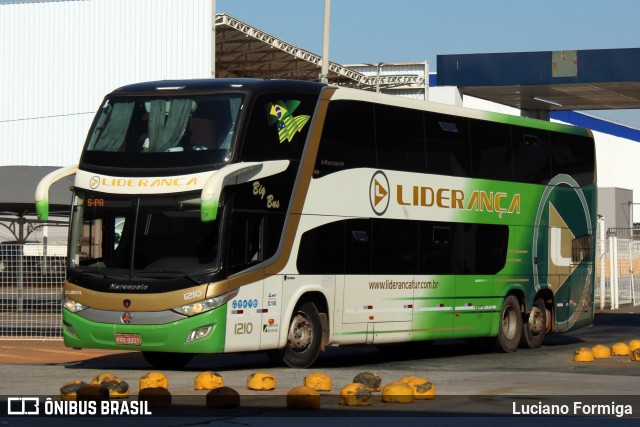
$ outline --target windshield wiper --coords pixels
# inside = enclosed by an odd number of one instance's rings
[[[86,276],[112,280],[120,280],[129,278],[125,275],[121,276],[113,276],[105,274],[100,272],[88,271],[80,271],[78,272],[74,272],[69,275],[73,278],[86,277]]]
[[[185,277],[194,283],[194,284],[199,285],[204,284],[191,275],[186,273],[182,271],[164,271],[159,272],[146,272],[139,274],[135,275],[136,278],[159,278],[157,277],[165,278],[169,275],[174,275],[171,277]]]

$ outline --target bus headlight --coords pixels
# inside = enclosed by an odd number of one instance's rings
[[[192,330],[189,334],[187,338],[187,343],[195,341],[204,338],[209,335],[212,330],[212,326],[205,326],[207,327],[203,327]]]
[[[228,300],[236,296],[239,290],[235,290],[225,294],[215,297],[207,299],[190,304],[188,304],[173,308],[173,311],[188,316],[192,316],[206,312],[221,306],[225,304]]]
[[[87,309],[88,307],[72,299],[65,296],[63,302],[63,307],[72,312],[72,313],[76,313],[83,310]]]

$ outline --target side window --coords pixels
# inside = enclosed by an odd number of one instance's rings
[[[229,274],[235,273],[270,258],[276,253],[284,224],[284,216],[280,214],[268,214],[257,212],[233,212],[230,223],[229,248],[227,261]]]
[[[466,177],[470,176],[470,153],[469,138],[468,119],[460,117],[429,113],[425,113],[425,122],[427,145],[427,173]]]
[[[372,220],[358,219],[330,223],[305,232],[301,239],[297,262],[298,271],[302,274],[403,274],[407,275],[424,274],[473,274],[492,275],[503,269],[506,263],[509,232],[508,226],[502,225],[376,219]],[[585,237],[574,240],[574,254],[588,251],[589,242]]]
[[[461,225],[457,223],[425,222],[420,223],[420,274],[459,274],[461,271],[461,262],[463,238],[461,230]]]
[[[251,213],[233,213],[230,225],[230,233],[228,263],[229,273],[235,273],[253,264],[260,262],[264,259],[263,242],[262,237],[265,224],[263,215]]]
[[[362,219],[346,221],[346,228],[345,243],[346,255],[345,274],[371,274],[371,239],[372,237],[370,220]]]
[[[513,163],[514,177],[516,181],[531,183],[544,184],[548,183],[551,177],[551,165],[549,153],[549,138],[547,132],[535,129],[512,126],[511,132],[512,136]]]
[[[345,221],[329,223],[305,232],[302,236],[298,253],[297,266],[299,273],[304,274],[344,274],[345,252]]]
[[[593,236],[590,234],[586,234],[572,240],[572,263],[577,264],[581,262],[587,262],[591,261],[593,250]]]
[[[464,244],[463,265],[462,269],[463,274],[481,274],[492,275],[497,273],[505,267],[509,233],[509,227],[505,225],[479,224],[464,224]]]
[[[375,109],[376,127],[376,138],[379,168],[424,173],[426,169],[426,160],[423,117],[423,113],[419,111],[383,105],[376,105]]]
[[[595,147],[592,139],[590,138],[561,133],[551,132],[551,141],[552,167],[553,175],[561,174],[567,174],[571,176],[582,186],[593,184],[594,180],[595,158]]]
[[[242,147],[241,161],[260,161],[286,159],[291,160],[299,160],[302,154],[310,125],[311,120],[317,101],[317,95],[285,93],[259,95],[254,101]]]
[[[324,125],[315,167],[314,176],[318,177],[346,169],[365,167],[373,168],[377,167],[374,129],[374,105],[368,103],[352,101],[335,101],[329,105]]]
[[[380,220],[373,220],[373,274],[409,274],[413,275],[418,273],[419,257],[419,222],[415,221],[397,220]]]
[[[485,121],[475,120],[471,120],[470,124],[473,176],[475,178],[510,181],[513,180],[513,170],[510,128],[508,125]]]

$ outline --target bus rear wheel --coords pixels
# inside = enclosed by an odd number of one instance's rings
[[[142,354],[146,361],[153,367],[157,369],[178,369],[183,368],[191,361],[195,354],[187,353],[161,352],[151,352],[143,351]]]
[[[542,344],[545,338],[547,329],[547,311],[543,299],[539,297],[535,299],[535,300],[530,314],[523,319],[523,329],[521,341],[521,346],[525,348],[539,348]]]
[[[294,311],[288,330],[287,344],[282,353],[282,361],[288,366],[294,368],[306,368],[313,364],[319,355],[322,337],[322,330],[320,316],[315,304],[311,302],[307,302],[297,307]]]
[[[522,333],[522,318],[519,301],[514,295],[508,295],[502,303],[498,336],[496,340],[496,349],[500,352],[510,353],[516,351],[520,342]]]

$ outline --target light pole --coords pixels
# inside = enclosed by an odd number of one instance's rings
[[[384,62],[379,62],[377,65],[376,85],[376,92],[379,93],[380,91],[380,79],[381,69],[384,64]]]
[[[216,25],[215,20],[216,22],[216,0],[211,0],[210,6],[211,18],[211,41],[210,39],[211,47],[211,54],[210,75],[211,79],[216,77]]]
[[[329,63],[329,41],[330,19],[330,0],[325,0],[324,5],[324,14],[323,37],[323,48],[321,68],[320,81],[323,83],[328,83]]]

